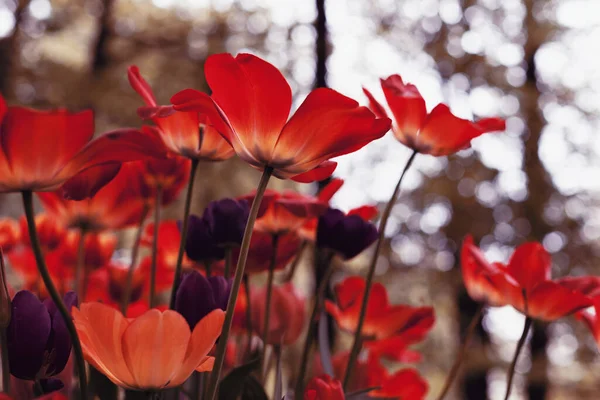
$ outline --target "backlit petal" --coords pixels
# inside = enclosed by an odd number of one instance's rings
[[[530,242],[522,245],[517,248],[511,257],[506,269],[516,281],[528,292],[541,282],[551,279],[551,258],[549,254],[544,248],[542,244],[537,242]]]
[[[151,87],[141,75],[138,66],[133,65],[128,68],[128,77],[130,84],[135,91],[141,96],[146,105],[151,106],[156,106],[157,104],[156,100]]]
[[[324,161],[315,168],[307,172],[297,175],[291,177],[292,180],[301,183],[309,183],[319,181],[326,179],[331,176],[337,167],[337,162],[329,161]]]
[[[552,321],[570,314],[592,305],[593,303],[591,299],[578,292],[568,289],[553,281],[544,281],[537,286],[528,294],[527,301],[527,309],[520,309],[530,317],[547,321]]]

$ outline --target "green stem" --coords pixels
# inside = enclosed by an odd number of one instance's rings
[[[524,328],[522,334],[520,338],[512,361],[509,369],[505,400],[509,399],[512,388],[512,383],[514,376],[517,362],[521,351],[525,343],[528,333],[533,321],[530,317],[527,317],[525,321]]]
[[[170,309],[174,309],[175,305],[176,293],[179,286],[182,272],[182,266],[189,222],[189,217],[193,192],[194,181],[199,161],[196,159],[191,159],[191,168],[184,208],[181,232],[181,237],[174,277],[170,300]]]
[[[231,246],[226,246],[225,249],[225,258],[224,275],[225,279],[229,279],[230,278],[230,274],[232,259],[232,250],[233,250]]]
[[[438,400],[443,400],[450,388],[457,374],[466,354],[467,347],[469,346],[470,342],[483,313],[484,306],[483,302],[478,308],[469,325],[466,332],[466,335],[460,348],[454,363],[448,375],[444,385],[437,399]]]
[[[5,394],[10,392],[10,373],[8,353],[7,339],[7,335],[6,328],[0,328],[0,345],[2,369],[2,390]]]
[[[78,243],[76,265],[74,286],[74,290],[77,296],[80,301],[84,301],[83,293],[85,290],[83,279],[84,275],[84,270],[86,269],[85,260],[85,239],[87,232],[85,229],[81,228],[79,231],[80,234]]]
[[[75,360],[77,365],[81,396],[82,399],[87,399],[87,385],[85,364],[81,344],[75,327],[72,318],[54,284],[47,268],[38,237],[35,223],[32,196],[32,191],[22,191],[23,202],[28,228],[31,245],[36,261],[38,269],[49,294],[59,311],[65,323],[70,335],[73,347]]]
[[[159,184],[156,189],[154,216],[154,220],[152,244],[151,266],[150,281],[149,304],[150,308],[154,308],[156,304],[156,279],[157,267],[158,245],[159,228],[161,215],[160,215],[163,189]]]
[[[272,235],[272,252],[268,272],[266,291],[266,296],[264,316],[261,338],[263,346],[261,357],[261,361],[264,365],[263,372],[268,367],[265,362],[265,358],[267,346],[268,333],[270,320],[271,306],[272,294],[274,278],[274,273],[277,261],[277,252],[279,240],[279,236],[275,234],[276,235]]]
[[[143,211],[136,233],[134,244],[132,250],[132,254],[128,270],[125,289],[123,292],[121,300],[121,312],[126,316],[132,290],[134,272],[136,267],[144,224],[146,218],[149,211],[149,207],[146,207]]]
[[[215,362],[209,385],[208,394],[208,400],[214,400],[216,395],[218,385],[225,355],[227,343],[232,323],[235,306],[244,273],[247,258],[253,229],[264,193],[273,171],[273,167],[265,167],[259,183],[256,192],[250,211],[241,246],[233,283],[228,302],[228,305],[221,335],[217,346]]]
[[[310,318],[308,321],[308,330],[306,336],[298,375],[295,388],[296,398],[302,398],[302,395],[304,387],[304,380],[306,372],[315,332],[315,328],[317,323],[317,317],[319,314],[325,296],[329,281],[334,271],[332,259],[333,255],[331,252],[325,260],[326,264],[326,270],[317,290],[317,296],[314,303]]]
[[[360,349],[361,335],[374,276],[375,268],[383,243],[385,235],[385,229],[393,207],[397,199],[404,176],[413,162],[418,152],[414,151],[406,163],[392,195],[383,212],[379,228],[379,235],[376,246],[372,256],[366,279],[366,285],[360,312],[353,343],[349,358],[348,364],[344,378],[343,383],[344,390],[347,390],[353,368],[358,356]]]
[[[290,282],[293,278],[302,258],[302,255],[304,251],[308,245],[309,242],[307,240],[303,240],[299,248],[295,258],[292,263],[291,265],[288,273],[284,279],[283,282]]]

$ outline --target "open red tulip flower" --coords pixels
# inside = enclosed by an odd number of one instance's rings
[[[63,110],[40,111],[23,107],[6,105],[4,98],[0,94],[0,135],[2,139],[0,149],[0,192],[38,191],[53,191],[67,183],[69,197],[80,199],[91,196],[114,177],[121,163],[146,158],[150,156],[161,157],[165,156],[164,147],[157,137],[132,129],[123,129],[104,134],[93,140],[94,126],[93,114],[90,110],[74,113]],[[85,182],[81,181],[80,173],[85,173]]]
[[[525,243],[518,247],[511,257],[507,265],[487,262],[481,250],[474,245],[472,237],[468,236],[463,243],[461,259],[464,284],[469,294],[474,300],[486,302],[494,306],[510,305],[531,318],[549,321],[558,319],[592,305],[590,297],[575,289],[562,279],[556,280],[551,280],[551,257],[540,243],[534,242]]]
[[[20,243],[21,237],[21,231],[19,223],[15,220],[10,218],[0,218],[0,247],[4,252],[8,253],[16,246]]]
[[[141,118],[150,120],[157,125],[160,136],[165,144],[172,152],[190,159],[214,161],[220,161],[232,157],[235,153],[229,144],[223,138],[206,115],[193,111],[178,111],[172,106],[159,106],[150,86],[142,76],[137,66],[130,66],[128,70],[128,76],[131,86],[140,96],[146,105],[138,109],[138,114]]]
[[[433,307],[413,307],[405,305],[390,305],[385,287],[379,283],[374,283],[371,290],[362,332],[367,341],[386,339],[401,335],[406,341],[415,342],[423,339],[435,322]],[[366,285],[364,277],[350,277],[335,286],[336,303],[326,300],[325,307],[327,312],[332,315],[341,329],[350,332],[355,332]]]
[[[146,202],[142,196],[139,181],[133,174],[138,174],[136,163],[128,163],[123,165],[113,180],[97,192],[94,197],[80,201],[68,200],[59,192],[38,193],[38,196],[47,213],[62,224],[70,228],[76,228],[91,232],[97,232],[110,229],[121,229],[133,226],[139,223],[146,210]]]
[[[84,238],[84,264],[87,270],[94,270],[102,267],[108,264],[116,248],[117,242],[117,238],[112,232],[103,232],[99,233],[89,233]],[[74,268],[77,264],[79,242],[81,238],[81,233],[77,231],[69,231],[65,237],[63,242],[59,249],[61,262],[67,266]]]
[[[429,385],[415,368],[405,368],[390,374],[378,359],[370,354],[366,360],[358,360],[355,366],[353,377],[347,390],[351,392],[364,390],[370,388],[378,388],[368,392],[368,397],[379,398],[395,398],[403,400],[424,400],[429,389]],[[336,353],[332,358],[333,369],[335,377],[343,380],[349,360],[349,352]],[[320,365],[317,365],[317,372],[321,369]]]
[[[73,319],[80,338],[85,359],[114,383],[125,388],[144,391],[165,389],[179,386],[195,371],[211,371],[214,358],[208,356],[221,332],[225,313],[219,309],[213,311],[197,323],[192,332],[183,316],[172,310],[160,311],[154,308],[134,319],[127,319],[117,310],[101,303],[83,303],[80,309],[73,308]]]
[[[357,102],[331,89],[321,88],[311,92],[292,117],[288,120],[292,104],[291,88],[279,70],[267,62],[251,54],[239,54],[235,58],[230,54],[216,54],[207,58],[204,68],[206,79],[212,91],[212,96],[190,89],[177,93],[171,100],[176,110],[195,110],[205,114],[216,128],[231,145],[239,157],[257,169],[272,168],[274,176],[284,179],[291,178],[304,182],[324,179],[333,173],[336,164],[327,161],[332,158],[356,151],[372,141],[381,137],[389,130],[391,121],[387,118],[376,118],[368,108],[359,106]]]
[[[57,249],[63,242],[67,234],[67,231],[61,222],[49,214],[45,213],[40,213],[35,215],[35,223],[39,241],[42,248],[45,252],[51,251]],[[22,242],[26,247],[31,247],[27,222],[24,216],[19,220]]]
[[[327,210],[328,206],[327,202],[322,200],[318,197],[307,196],[293,191],[285,191],[279,192],[271,189],[267,189],[263,197],[259,213],[259,217],[256,221],[253,230],[274,235],[281,235],[285,233],[297,231],[306,221],[317,218]],[[254,198],[254,194],[250,194],[241,198],[247,200],[250,205]]]
[[[165,266],[173,270],[175,267],[181,238],[181,234],[176,220],[167,220],[161,222],[158,228],[158,256],[159,266]],[[151,248],[154,234],[154,223],[152,222],[146,225],[140,243],[142,247]],[[190,268],[201,269],[205,269],[202,265],[190,259],[184,253],[183,264],[183,268],[192,269]]]
[[[475,122],[455,117],[446,104],[438,104],[431,112],[427,113],[425,101],[416,87],[412,84],[404,83],[401,77],[396,74],[381,80],[381,86],[393,118],[392,130],[397,140],[408,147],[420,153],[436,156],[446,156],[469,147],[471,140],[487,132],[500,131],[505,130],[505,121],[499,118],[485,118]],[[367,89],[362,89],[369,100],[370,108],[379,117],[384,117],[388,115],[385,109]]]

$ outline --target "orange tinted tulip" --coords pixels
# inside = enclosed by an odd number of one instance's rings
[[[434,316],[432,307],[413,307],[405,305],[390,305],[385,287],[379,283],[373,283],[368,303],[362,334],[368,339],[384,339],[399,335],[414,341],[421,340],[433,326]],[[325,308],[332,315],[341,328],[350,332],[354,332],[357,326],[366,283],[363,277],[350,277],[335,286],[337,304],[326,299]]]
[[[120,229],[139,224],[146,207],[145,199],[141,195],[138,166],[134,163],[128,163],[123,165],[114,179],[104,187],[92,198],[80,201],[67,200],[59,192],[39,193],[39,197],[47,213],[67,227],[84,229],[88,231],[100,231],[108,229]]]
[[[269,167],[274,168],[273,175],[283,179],[301,175],[297,178],[302,181],[323,179],[331,175],[334,165],[327,160],[356,151],[372,141],[381,137],[389,130],[390,120],[386,118],[378,119],[365,107],[360,107],[357,102],[331,89],[323,88],[313,90],[288,121],[292,103],[291,88],[279,70],[264,60],[249,54],[238,54],[235,58],[229,54],[217,54],[209,57],[204,66],[206,79],[212,91],[212,98],[203,93],[188,89],[178,93],[171,100],[176,109],[201,111],[206,114],[214,126],[232,146],[239,157],[259,170]],[[309,173],[309,179],[301,174]]]
[[[214,358],[207,356],[220,334],[224,318],[223,310],[215,310],[202,319],[191,333],[187,323],[181,315],[171,310],[161,311],[153,309],[134,319],[128,320],[119,311],[100,303],[83,303],[80,310],[73,308],[73,317],[81,342],[85,359],[117,385],[130,389],[143,390],[157,390],[179,386],[195,371],[211,371]]]
[[[0,218],[0,247],[3,251],[7,253],[11,251],[19,242],[21,238],[21,233],[19,223],[15,220],[8,218]]]
[[[381,79],[381,85],[388,105],[393,115],[393,121],[392,130],[397,140],[416,151],[435,156],[443,156],[452,154],[470,146],[471,140],[485,133],[495,131],[502,131],[506,128],[504,120],[497,118],[486,118],[473,122],[454,116],[446,104],[439,104],[428,114],[426,110],[425,101],[415,86],[411,84],[405,84],[399,75],[392,75],[386,79]],[[386,118],[387,114],[385,109],[372,95],[367,89],[362,89],[369,99],[370,107],[377,116]]]
[[[287,345],[294,343],[298,338],[302,332],[305,320],[305,299],[297,293],[290,282],[280,286],[273,286],[272,293],[269,327],[269,331],[266,336],[266,340],[268,344],[278,345],[282,344]],[[264,326],[266,293],[266,286],[259,290],[253,289],[251,292],[251,304],[252,326],[257,329],[260,334]]]
[[[72,178],[77,181],[77,175],[94,169],[93,181],[89,181],[84,185],[71,185],[70,197],[83,198],[91,196],[113,177],[120,163],[155,156],[162,157],[164,153],[162,144],[154,137],[133,129],[113,131],[92,140],[94,129],[93,113],[89,110],[78,113],[71,113],[65,110],[40,111],[22,107],[6,105],[4,98],[0,95],[0,143],[0,192],[37,191],[54,191]]]
[[[551,321],[573,313],[592,304],[591,299],[578,291],[571,288],[569,284],[559,280],[551,281],[551,258],[541,244],[536,242],[526,243],[516,248],[507,265],[499,263],[488,263],[480,249],[475,246],[470,236],[464,240],[461,259],[464,283],[470,295],[477,301],[486,301],[495,306],[510,305],[530,317],[547,321]]]
[[[151,120],[157,125],[160,136],[168,148],[175,153],[191,159],[218,161],[228,159],[234,155],[234,151],[212,125],[206,116],[194,111],[177,111],[171,106],[158,106],[151,88],[141,75],[137,66],[130,66],[128,70],[128,76],[131,86],[142,98],[146,106],[139,109],[138,113],[142,118]]]

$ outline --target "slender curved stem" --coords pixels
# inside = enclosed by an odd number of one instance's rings
[[[2,327],[0,329],[0,343],[1,347],[0,349],[1,353],[2,371],[2,391],[5,393],[9,393],[10,389],[10,371],[8,353],[7,336],[7,332],[6,328]]]
[[[298,377],[297,378],[295,390],[296,398],[302,398],[305,376],[313,340],[314,340],[315,326],[317,323],[317,317],[319,314],[329,281],[334,271],[332,259],[334,254],[330,254],[326,260],[327,265],[326,270],[317,290],[317,296],[315,300],[309,321],[308,329],[305,340]]]
[[[274,274],[277,258],[277,252],[279,239],[279,235],[272,235],[272,252],[269,266],[267,283],[266,290],[266,296],[264,316],[263,327],[261,337],[263,346],[262,350],[261,361],[264,365],[265,369],[268,367],[265,362],[265,358],[267,346],[267,342],[270,319],[272,293],[274,278]]]
[[[229,279],[230,278],[230,274],[232,259],[232,250],[233,250],[231,246],[226,246],[225,249],[225,258],[224,275],[225,279]]]
[[[509,369],[508,376],[505,400],[509,399],[512,388],[512,384],[518,359],[526,340],[529,331],[533,321],[531,317],[527,317],[524,326],[522,334],[520,338],[512,361]]]
[[[208,400],[214,400],[215,398],[225,355],[226,347],[232,323],[235,306],[244,273],[247,258],[253,229],[258,213],[261,202],[269,180],[273,171],[273,167],[266,167],[263,172],[251,207],[242,242],[231,292],[228,301],[228,305],[221,335],[217,347],[214,366],[209,385],[208,392]]]
[[[38,237],[33,208],[32,191],[23,191],[22,194],[24,209],[28,226],[29,235],[32,248],[40,274],[49,294],[59,311],[69,332],[72,342],[75,360],[77,365],[80,389],[82,399],[87,399],[87,384],[85,364],[80,341],[71,316],[54,284],[47,268]]]
[[[199,161],[195,159],[192,159],[191,164],[191,168],[186,197],[185,201],[181,232],[181,239],[178,254],[170,300],[170,309],[174,309],[175,305],[176,294],[181,278],[183,258],[184,254],[189,221],[188,222],[189,217],[193,192],[193,187],[196,173]]]
[[[483,302],[478,308],[475,314],[470,322],[466,332],[466,335],[460,348],[454,363],[447,377],[444,385],[437,399],[438,400],[443,400],[450,388],[461,366],[465,356],[467,347],[469,346],[470,342],[483,313],[484,305]]]
[[[151,266],[150,281],[149,304],[150,308],[155,307],[156,287],[157,259],[158,251],[158,241],[160,220],[161,216],[160,211],[161,211],[162,195],[163,191],[162,186],[158,185],[156,189],[154,216],[153,236],[152,243]]]
[[[353,368],[358,356],[360,349],[361,335],[366,313],[368,302],[370,296],[373,280],[376,265],[383,243],[385,236],[385,229],[393,207],[397,199],[404,176],[412,164],[418,152],[414,151],[406,163],[391,197],[385,208],[381,218],[379,229],[379,235],[367,274],[366,285],[356,330],[354,337],[353,345],[350,353],[349,360],[343,382],[344,390],[347,390]]]
[[[134,272],[136,267],[144,224],[146,218],[149,211],[149,207],[146,207],[143,211],[136,233],[134,244],[132,250],[132,254],[128,270],[125,289],[123,292],[121,300],[121,312],[126,316],[128,305],[129,305],[132,289]]]
[[[74,286],[74,290],[78,298],[82,301],[84,300],[84,294],[85,290],[84,281],[83,277],[84,277],[86,267],[85,262],[85,240],[87,232],[85,229],[81,228],[79,231],[79,239],[78,243],[76,265]]]
[[[295,258],[292,263],[289,270],[288,274],[284,278],[283,282],[290,282],[293,278],[302,258],[302,255],[304,252],[309,243],[307,240],[303,240],[299,248]]]

